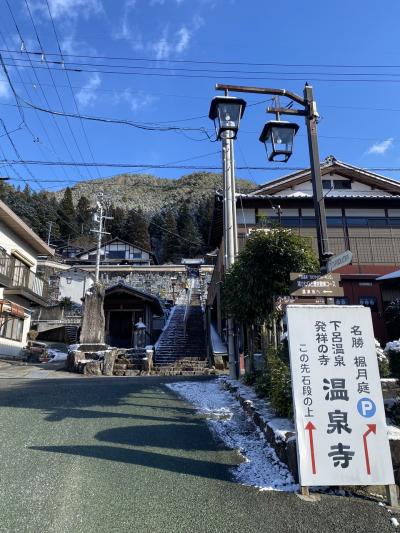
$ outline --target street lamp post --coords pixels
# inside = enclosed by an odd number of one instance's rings
[[[234,263],[238,250],[236,223],[236,208],[234,164],[233,141],[236,138],[240,122],[247,102],[239,98],[229,97],[226,93],[224,97],[216,97],[212,100],[210,108],[209,117],[215,123],[217,138],[222,141],[222,158],[224,186],[224,206],[223,210],[224,222],[224,266],[226,270],[230,269]],[[239,376],[239,362],[236,354],[234,334],[234,322],[230,317],[227,321],[228,350],[230,377],[236,380]]]
[[[323,190],[321,178],[319,154],[317,136],[317,123],[318,115],[311,85],[305,84],[303,96],[284,89],[254,87],[217,84],[215,90],[224,90],[226,95],[229,91],[242,93],[265,94],[285,97],[300,105],[303,109],[291,108],[271,107],[267,108],[267,113],[274,113],[279,120],[280,115],[304,116],[307,128],[309,153],[317,236],[319,259],[321,273],[326,273],[326,263],[332,254],[329,250],[329,246]],[[269,156],[269,160],[286,162],[292,153],[293,139],[298,128],[297,124],[275,120],[266,124],[259,140],[266,144],[270,143],[272,148]]]

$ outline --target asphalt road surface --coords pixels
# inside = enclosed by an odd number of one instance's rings
[[[195,414],[192,408],[164,386],[168,378],[38,379],[36,373],[32,379],[7,378],[3,373],[0,379],[1,472],[0,491],[0,531],[44,533],[129,532],[141,533],[206,532],[236,533],[279,532],[359,532],[366,533],[395,531],[387,510],[376,503],[354,498],[323,496],[320,502],[304,502],[293,494],[261,491],[232,482],[230,468],[241,460],[237,453],[222,446],[213,439],[203,418]]]

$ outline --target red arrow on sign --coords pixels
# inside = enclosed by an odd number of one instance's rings
[[[312,474],[316,474],[315,454],[314,449],[314,448],[313,436],[312,431],[317,429],[316,428],[310,420],[305,427],[306,430],[309,431],[309,435],[310,449],[311,458]]]
[[[376,434],[376,424],[367,424],[368,429],[363,435],[363,439],[365,458],[367,474],[370,475],[371,473],[369,458],[368,448],[367,441],[367,437],[371,432],[375,434]]]

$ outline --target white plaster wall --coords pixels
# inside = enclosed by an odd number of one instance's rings
[[[32,272],[36,272],[37,260],[37,254],[33,248],[26,242],[24,241],[11,230],[0,220],[0,246],[6,250],[8,254],[11,254],[12,249],[17,249],[30,260],[34,264],[31,268]]]
[[[59,280],[59,299],[66,297],[71,298],[71,302],[78,304],[82,304],[81,299],[84,295],[84,294],[94,283],[92,278],[86,275],[81,273],[69,272],[68,271],[61,274]],[[71,283],[66,282],[69,277],[71,279]]]

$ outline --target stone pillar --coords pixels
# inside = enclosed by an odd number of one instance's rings
[[[104,297],[105,293],[104,288],[101,284],[97,283],[92,286],[85,294],[82,325],[80,340],[80,344],[103,344],[105,335]]]

